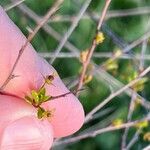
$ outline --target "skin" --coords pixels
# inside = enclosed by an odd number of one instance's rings
[[[77,98],[72,94],[44,103],[43,106],[46,109],[50,110],[54,110],[52,118],[47,119],[43,119],[39,120],[36,115],[37,112],[35,108],[24,100],[24,96],[30,93],[32,89],[38,90],[44,82],[43,76],[46,76],[55,72],[54,68],[41,58],[38,55],[31,45],[28,45],[15,69],[13,74],[17,76],[8,83],[4,90],[14,95],[10,96],[6,95],[0,95],[0,149],[5,150],[48,150],[52,145],[54,136],[56,138],[64,137],[72,134],[81,128],[83,124],[84,120],[84,113],[83,108],[81,104]],[[0,45],[0,86],[2,85],[8,76],[20,49],[24,43],[26,39],[25,37],[9,18],[2,8],[0,6],[0,36]],[[55,96],[63,94],[69,91],[65,86],[61,80],[58,75],[54,77],[53,85],[45,85],[47,95]]]

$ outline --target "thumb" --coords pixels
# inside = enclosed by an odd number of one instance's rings
[[[2,135],[2,141],[1,139],[0,149],[5,150],[49,150],[52,144],[53,140],[53,133],[52,129],[50,125],[47,121],[41,121],[34,117],[26,117],[22,118],[13,122],[6,127]]]

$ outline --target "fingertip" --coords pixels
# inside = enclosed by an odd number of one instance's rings
[[[53,115],[50,121],[51,125],[52,124],[54,132],[54,137],[58,138],[67,136],[72,134],[76,132],[80,129],[84,122],[84,119],[85,117],[83,108],[80,102],[79,101],[74,95],[70,94],[70,95],[54,100],[51,101],[46,104],[47,109],[51,110],[55,110],[54,111]]]
[[[53,131],[51,125],[46,121],[41,121],[34,117],[25,117],[23,118],[22,118],[13,122],[6,127],[3,133],[2,138],[0,149],[5,150],[49,150],[53,142]]]

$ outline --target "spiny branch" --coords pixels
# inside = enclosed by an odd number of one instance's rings
[[[6,6],[5,6],[4,10],[7,11],[8,11],[17,6],[24,2],[26,0],[20,0],[18,1],[13,3]]]
[[[47,13],[44,17],[39,23],[33,31],[34,32],[30,33],[25,43],[21,48],[19,51],[19,53],[11,70],[7,78],[0,88],[0,91],[4,89],[5,87],[9,82],[12,78],[13,74],[14,71],[17,66],[20,59],[23,53],[27,47],[28,45],[32,40],[41,27],[45,24],[48,20],[59,8],[63,1],[64,0],[57,0],[53,6]]]
[[[126,128],[133,127],[138,123],[140,123],[142,121],[148,120],[148,121],[150,120],[149,116],[146,117],[140,120],[133,121],[126,123],[123,124],[118,126],[108,126],[108,127],[93,131],[80,135],[79,135],[75,137],[69,138],[65,140],[59,141],[54,144],[54,146],[56,146],[64,144],[70,144],[81,140],[87,138],[94,137],[103,133],[104,133],[108,132],[122,129]]]
[[[77,88],[77,91],[81,89],[83,84],[84,79],[86,72],[87,69],[89,64],[94,51],[97,46],[97,43],[95,37],[94,38],[92,42],[92,45],[89,50],[87,56],[86,60],[83,64],[83,68],[80,76],[79,81]],[[106,0],[105,3],[104,10],[103,8],[102,14],[99,19],[97,26],[97,28],[96,35],[97,35],[102,25],[102,21],[103,22],[106,15],[107,10],[111,1],[112,0]],[[79,92],[76,92],[76,96],[78,93]]]
[[[132,86],[136,83],[141,79],[141,77],[145,76],[149,71],[150,73],[150,66],[144,70],[135,80],[133,80],[129,83],[117,91],[113,93],[109,96],[101,103],[97,106],[90,112],[88,113],[85,119],[85,122],[87,122],[93,115],[94,114],[100,109],[113,99],[115,97],[119,95],[127,89]]]

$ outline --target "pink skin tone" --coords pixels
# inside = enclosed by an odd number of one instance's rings
[[[0,95],[0,150],[47,150],[51,147],[53,142],[53,138],[58,138],[67,136],[72,134],[81,128],[83,124],[84,120],[84,113],[83,108],[78,99],[72,94],[44,103],[43,107],[50,110],[54,109],[53,118],[40,120],[36,116],[36,109],[25,101],[24,98],[25,95],[30,93],[32,89],[36,90],[39,89],[42,84],[44,80],[42,75],[46,76],[55,72],[54,68],[47,63],[46,61],[39,57],[31,45],[29,45],[24,52],[13,74],[17,76],[9,82],[9,84],[5,87],[5,91],[13,94],[20,97],[19,98],[12,96]],[[21,47],[24,43],[26,39],[21,32],[8,17],[0,6],[0,86],[2,85],[8,76],[16,58]],[[46,85],[46,89],[47,95],[56,96],[68,92],[68,90],[62,82],[58,75],[54,78],[53,85]]]

